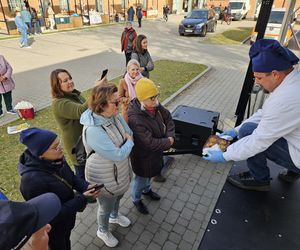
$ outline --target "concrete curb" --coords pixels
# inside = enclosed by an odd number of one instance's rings
[[[208,66],[207,69],[206,69],[198,75],[191,80],[177,91],[165,100],[162,103],[163,106],[167,106],[169,104],[179,95],[188,88],[196,81],[211,70],[213,68],[210,66]]]
[[[241,44],[245,44],[249,39],[250,41],[251,36],[248,37],[241,42]]]

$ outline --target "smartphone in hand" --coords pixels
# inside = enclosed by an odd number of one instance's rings
[[[102,71],[102,74],[100,80],[101,80],[107,75],[108,71],[108,69],[106,69]]]
[[[86,191],[88,191],[94,189],[94,191],[96,191],[103,188],[104,186],[104,184],[96,184],[96,185],[92,187],[87,189]]]

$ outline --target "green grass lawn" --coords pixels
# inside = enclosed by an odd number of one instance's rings
[[[23,122],[19,120],[0,127],[0,148],[1,156],[0,167],[1,171],[0,180],[0,186],[9,198],[15,200],[23,200],[19,192],[19,177],[17,173],[17,166],[19,157],[24,149],[23,145],[19,143],[19,134],[11,135],[7,135],[7,126],[17,125]],[[155,61],[155,70],[150,73],[150,78],[156,83],[160,83],[160,101],[162,101],[178,90],[188,82],[207,68],[207,66],[200,64],[195,64],[164,60]],[[51,107],[48,107],[36,113],[35,119],[29,122],[31,126],[39,127],[51,130],[60,133],[56,125],[52,112]],[[82,94],[87,98],[89,91],[86,91]],[[111,80],[117,84],[120,78]]]
[[[203,41],[203,43],[216,44],[239,44],[248,37],[250,36],[253,28],[245,27],[241,27],[236,29],[232,29],[222,32],[224,33],[214,35],[209,37]]]

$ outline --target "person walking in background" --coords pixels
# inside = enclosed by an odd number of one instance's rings
[[[119,100],[117,87],[113,84],[104,84],[93,88],[89,101],[89,109],[82,114],[80,121],[83,126],[83,141],[86,151],[89,156],[86,162],[86,168],[85,172],[87,181],[94,183],[104,184],[105,188],[101,192],[101,196],[97,198],[98,204],[98,210],[97,217],[98,225],[97,236],[109,247],[114,247],[119,243],[109,230],[109,223],[113,223],[118,224],[123,227],[128,227],[131,223],[129,219],[123,215],[119,213],[119,207],[120,201],[124,194],[128,190],[132,175],[129,155],[133,146],[132,132],[124,120],[119,113]]]
[[[136,98],[135,85],[136,85],[137,81],[143,77],[139,70],[140,69],[140,65],[138,61],[134,59],[132,59],[128,62],[127,67],[127,72],[122,80],[121,78],[120,80],[118,90],[119,97],[122,104],[122,115],[125,121],[128,122],[128,117],[127,113],[129,104],[132,99]]]
[[[138,20],[139,28],[141,27],[142,17],[143,17],[142,10],[141,6],[139,4],[136,9],[136,15]]]
[[[42,33],[40,25],[40,21],[39,20],[38,15],[35,8],[31,8],[31,13],[32,23],[34,27],[34,34],[40,34]]]
[[[51,222],[52,229],[49,235],[49,245],[51,250],[71,250],[70,238],[71,232],[75,224],[76,213],[84,210],[88,201],[95,199],[99,194],[99,190],[97,191],[92,187],[96,186],[87,182],[75,176],[73,172],[65,160],[59,139],[55,133],[47,130],[36,128],[30,128],[20,132],[20,142],[27,147],[20,157],[18,168],[18,172],[21,177],[20,190],[25,200],[28,200],[40,195],[50,192],[54,193],[59,197],[62,207],[59,213]],[[73,190],[77,191],[76,196]]]
[[[29,35],[33,34],[32,25],[31,17],[31,13],[29,11],[25,6],[21,12],[21,16],[23,20],[27,26],[28,28],[27,30]]]
[[[137,36],[136,32],[132,26],[132,23],[128,21],[127,21],[123,33],[122,31],[121,40],[121,49],[122,53],[124,51],[126,62],[126,67],[127,65],[127,64],[131,58],[132,52],[133,52],[134,42]]]
[[[47,11],[48,17],[50,24],[50,29],[53,30],[55,26],[55,13],[52,8],[51,5],[50,1],[48,4],[48,8]]]
[[[128,21],[133,22],[135,12],[132,6],[130,6],[130,7],[127,11],[128,17]]]
[[[148,41],[146,36],[144,35],[138,35],[134,46],[134,51],[131,56],[131,58],[137,60],[140,64],[140,71],[143,76],[147,78],[149,78],[150,74],[148,73],[154,69],[154,65],[151,57],[149,52],[148,51]]]
[[[168,17],[169,11],[170,10],[168,6],[166,5],[167,6],[163,6],[163,17],[166,22],[168,21]]]
[[[15,12],[16,13],[15,20],[15,24],[19,33],[21,34],[20,43],[20,47],[23,48],[21,47],[27,48],[31,48],[28,44],[28,35],[27,33],[28,27],[23,20],[21,16],[20,8],[16,7]]]
[[[128,123],[133,132],[135,145],[130,156],[131,158],[132,168],[135,174],[131,189],[131,196],[134,204],[138,211],[143,214],[148,214],[149,212],[146,206],[142,201],[141,197],[143,195],[147,196],[153,200],[160,200],[160,196],[151,189],[150,178],[159,175],[163,167],[163,151],[167,150],[173,145],[175,136],[175,126],[169,111],[160,104],[158,98],[159,95],[158,90],[154,83],[150,80],[146,78],[141,78],[136,85],[136,98],[130,102],[128,110]]]
[[[68,71],[64,69],[57,69],[52,71],[50,77],[50,82],[52,94],[52,108],[55,120],[58,126],[61,131],[64,147],[69,158],[76,171],[76,175],[84,180],[84,166],[80,165],[77,161],[76,157],[72,153],[72,148],[74,147],[82,133],[82,126],[79,121],[81,115],[88,107],[87,101],[83,98],[80,92],[75,88],[74,83],[72,77]],[[106,77],[100,81],[96,81],[96,85],[101,84],[107,80]]]
[[[11,66],[4,57],[3,55],[0,55],[0,105],[0,117],[4,116],[4,115],[2,107],[2,96],[3,96],[6,107],[7,113],[16,115],[16,113],[13,108],[12,103],[12,91],[15,87],[15,84],[12,78],[12,71],[13,71]]]

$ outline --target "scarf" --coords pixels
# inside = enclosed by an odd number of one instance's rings
[[[138,80],[142,78],[143,77],[141,73],[138,74],[134,79],[129,76],[128,71],[125,75],[124,79],[128,87],[128,89],[130,100],[134,99],[135,97],[136,99],[136,95],[135,86]]]

